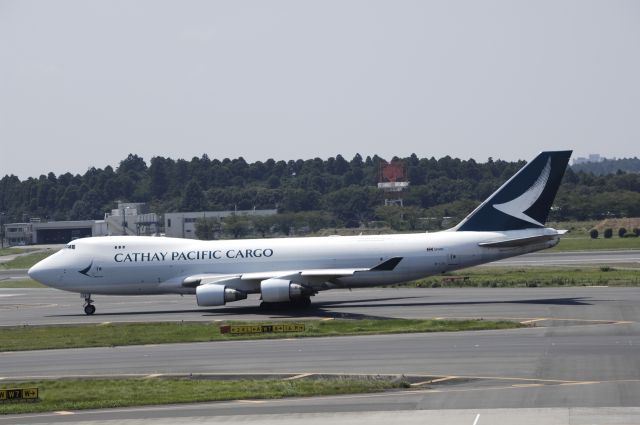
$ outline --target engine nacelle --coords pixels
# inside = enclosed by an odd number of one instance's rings
[[[247,298],[247,293],[216,284],[206,284],[196,287],[196,294],[197,304],[200,306],[218,306],[225,305],[226,302],[241,300]]]
[[[261,282],[261,288],[262,300],[267,303],[288,302],[295,299],[307,296],[313,295],[314,291],[311,289],[302,285],[283,279],[271,278],[273,279],[268,279]]]

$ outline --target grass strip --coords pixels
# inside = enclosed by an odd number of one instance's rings
[[[49,250],[47,251],[43,251],[21,256],[18,257],[8,262],[0,263],[0,269],[27,269],[34,265],[38,262],[47,257],[58,251],[54,250]]]
[[[640,238],[636,237],[624,238],[614,237],[607,239],[601,237],[597,239],[593,239],[586,237],[581,238],[577,237],[565,236],[567,237],[562,237],[559,244],[545,252],[557,252],[578,251],[601,250],[623,250],[640,249]]]
[[[292,322],[271,321],[267,322],[226,322],[231,324],[254,325],[270,324],[305,323],[305,331],[294,333],[273,333],[238,335],[221,334],[220,329],[221,322],[187,322],[89,324],[62,326],[17,326],[0,328],[0,351],[14,351],[67,348],[119,346],[131,345],[217,341],[247,339],[264,339],[378,334],[401,333],[459,331],[518,328],[524,326],[516,322],[480,320],[448,320],[362,319],[358,320],[308,320]]]
[[[28,252],[33,251],[36,249],[34,248],[15,248],[10,247],[6,248],[1,248],[0,251],[0,256],[4,256],[11,255],[20,254]]]
[[[28,382],[16,384],[3,382],[0,388],[25,387],[39,387],[40,401],[27,403],[10,403],[0,404],[0,414],[9,414],[106,408],[113,408],[133,406],[249,399],[271,399],[287,397],[297,397],[379,392],[392,389],[407,388],[407,383],[398,379],[365,377],[359,378],[348,377],[338,378],[299,379],[286,381],[271,379],[233,380],[215,380],[180,378],[102,379],[78,379]]]
[[[535,267],[531,268],[511,267],[476,267],[418,280],[396,286],[403,287],[424,287],[428,288],[447,287],[489,287],[493,288],[514,287],[552,287],[575,286],[640,286],[640,268],[635,267],[623,268],[617,268],[606,266],[599,267],[574,267],[570,268],[556,267]]]

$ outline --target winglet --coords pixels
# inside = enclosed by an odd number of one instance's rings
[[[395,269],[395,268],[400,262],[403,258],[404,257],[394,257],[387,260],[369,270],[372,271],[391,271]]]

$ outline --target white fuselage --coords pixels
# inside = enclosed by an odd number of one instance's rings
[[[558,243],[558,233],[551,228],[497,232],[464,232],[446,231],[435,233],[403,234],[371,236],[351,236],[203,241],[158,237],[95,237],[73,241],[63,249],[34,266],[28,273],[35,279],[49,286],[68,291],[96,294],[129,295],[134,294],[195,293],[195,289],[184,285],[185,279],[198,275],[230,277],[254,273],[288,274],[303,270],[369,269],[390,258],[397,257],[403,258],[393,270],[361,273],[333,279],[321,286],[309,281],[319,290],[341,287],[362,287],[399,283],[548,248]],[[549,240],[515,247],[482,247],[478,243],[540,235],[556,235]],[[250,293],[260,292],[260,285],[250,280],[235,283],[235,288]]]

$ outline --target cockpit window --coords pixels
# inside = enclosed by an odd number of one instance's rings
[[[75,244],[70,244],[66,245],[66,248],[69,249],[75,249]]]

